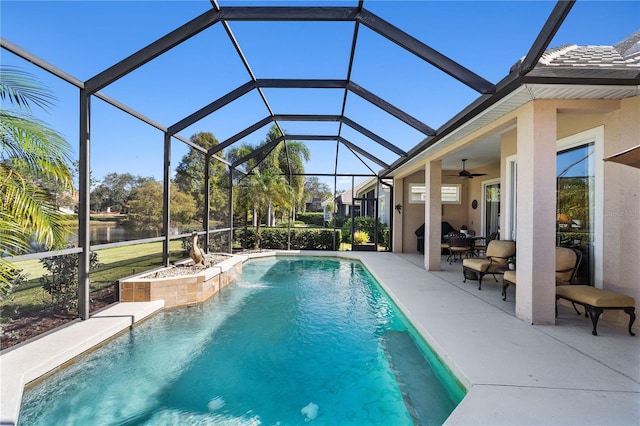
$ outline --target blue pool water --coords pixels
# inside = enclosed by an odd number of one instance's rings
[[[242,281],[232,285],[202,306],[164,311],[25,392],[20,415],[20,425],[207,425],[289,425],[311,423],[315,425],[388,425],[441,424],[460,401],[464,391],[417,336],[406,320],[360,263],[329,258],[298,257],[252,261],[244,265]]]

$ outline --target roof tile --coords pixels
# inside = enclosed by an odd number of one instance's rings
[[[612,46],[587,46],[567,45],[561,46],[547,50],[542,56],[539,61],[538,66],[559,67],[583,67],[587,66],[596,68],[600,67],[604,68],[619,67],[621,68],[636,67],[640,68],[640,30],[630,36],[626,39]]]

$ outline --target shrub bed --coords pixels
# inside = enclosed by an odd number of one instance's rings
[[[327,229],[301,228],[291,228],[291,250],[333,250],[333,230]],[[288,230],[281,228],[261,228],[260,233],[261,235],[260,248],[265,249],[276,249],[287,250]],[[241,246],[250,249],[254,247],[255,241],[255,228],[248,228],[247,230],[241,229],[235,230],[234,237],[237,246]],[[341,235],[341,231],[336,229],[335,234],[336,245],[340,245]]]

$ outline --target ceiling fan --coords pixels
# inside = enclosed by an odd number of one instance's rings
[[[485,173],[472,173],[466,170],[465,161],[466,163],[467,159],[462,159],[463,167],[463,169],[456,175],[447,175],[450,176],[457,176],[463,179],[471,179],[475,177],[476,176],[481,176],[488,175]]]

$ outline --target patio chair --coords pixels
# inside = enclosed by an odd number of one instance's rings
[[[449,238],[448,249],[450,253],[448,259],[450,264],[456,261],[457,258],[462,259],[462,254],[468,254],[471,250],[471,246],[465,234],[456,232],[457,233],[450,233]]]
[[[480,238],[475,241],[474,247],[476,252],[478,256],[483,252],[486,256],[486,252],[487,246],[489,242],[498,238],[498,233],[496,232],[492,232],[488,237],[484,238]]]
[[[555,265],[556,271],[555,276],[556,286],[567,285],[571,285],[575,279],[578,269],[582,259],[582,252],[576,249],[563,247],[556,247],[555,252]],[[506,302],[506,291],[510,284],[511,285],[516,286],[516,270],[512,271],[506,271],[503,276],[503,288],[502,292],[503,298]],[[577,313],[578,311],[574,303],[573,306]]]
[[[510,257],[515,256],[516,250],[516,245],[515,241],[505,240],[494,240],[488,243],[486,251],[486,257],[482,258],[469,258],[463,260],[463,267],[464,283],[470,274],[474,274],[477,278],[479,282],[478,290],[481,290],[482,278],[487,274],[492,274],[497,283],[496,274],[503,274],[507,270],[508,260]]]

